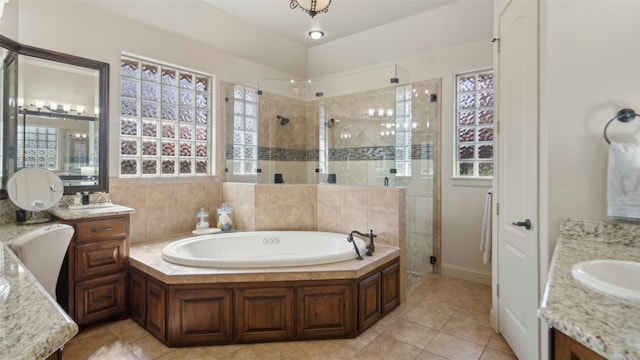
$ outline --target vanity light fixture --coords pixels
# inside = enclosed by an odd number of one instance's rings
[[[75,113],[78,115],[82,115],[85,111],[85,106],[81,105],[76,105],[74,110],[71,104],[64,103],[59,105],[56,101],[50,101],[46,102],[45,100],[35,99],[35,104],[30,105],[31,109],[35,108],[37,112],[41,112],[43,109],[48,111],[50,114],[63,115],[65,116],[70,113]],[[20,111],[24,111],[28,112],[33,111],[26,107],[23,106],[24,100],[19,99],[19,103],[23,105],[19,105]],[[48,105],[44,104],[48,103]]]
[[[313,30],[309,32],[308,35],[311,39],[317,40],[322,38],[326,34],[320,30]]]
[[[331,4],[331,0],[290,0],[290,8],[294,9],[298,7],[303,11],[309,14],[313,18],[317,14],[322,12],[326,13],[330,4]]]

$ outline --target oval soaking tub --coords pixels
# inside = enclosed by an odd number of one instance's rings
[[[257,232],[239,232],[191,237],[175,241],[165,246],[162,252],[162,258],[169,262],[181,265],[205,267],[226,268],[248,268],[313,265],[344,261],[357,258],[353,243],[347,241],[347,234],[324,232],[302,231],[259,231]],[[365,255],[366,245],[364,241],[354,237],[360,253]]]

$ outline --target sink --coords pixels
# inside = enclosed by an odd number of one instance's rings
[[[601,292],[617,297],[633,301],[640,302],[640,262],[615,260],[591,260],[575,264],[572,269],[572,273],[574,278],[588,287]]]

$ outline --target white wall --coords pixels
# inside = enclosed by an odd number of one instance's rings
[[[540,234],[542,245],[546,246],[547,264],[555,246],[560,219],[564,217],[606,220],[606,177],[608,146],[603,138],[602,131],[607,121],[620,109],[628,106],[640,112],[640,49],[637,45],[640,27],[637,17],[640,12],[640,2],[620,0],[594,1],[543,1],[541,12],[541,82],[540,87],[541,113],[541,153],[548,166],[541,168],[541,179],[547,182],[548,191],[541,193],[541,202],[548,204],[548,233]],[[640,119],[636,118],[631,124],[624,124],[617,121],[609,126],[609,139],[627,141],[629,136],[640,142]]]

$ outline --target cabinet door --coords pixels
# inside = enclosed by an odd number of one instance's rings
[[[399,264],[397,262],[383,269],[381,273],[382,277],[382,313],[386,314],[399,305],[400,301],[399,271]]]
[[[252,341],[275,340],[285,340],[294,338],[293,315],[293,304],[294,292],[292,288],[257,288],[243,289],[241,288],[236,290],[236,338],[237,342]]]
[[[106,318],[126,311],[126,303],[125,290],[126,274],[122,272],[117,274],[107,276],[81,282],[76,285],[76,305],[77,313],[75,319],[79,325]]]
[[[146,279],[136,271],[132,270],[130,276],[130,314],[132,319],[142,326],[146,327]]]
[[[302,287],[297,289],[298,316],[297,319],[297,335],[299,339],[309,339],[335,337],[346,337],[355,335],[355,324],[353,294],[352,285],[334,285],[332,286],[316,286]]]
[[[152,334],[162,341],[165,342],[166,328],[166,291],[164,286],[149,280],[146,286],[146,329]]]
[[[77,244],[75,248],[75,274],[76,280],[80,280],[104,274],[113,273],[124,269],[125,265],[126,242],[124,238],[114,240],[83,244]]]
[[[362,332],[382,317],[381,294],[381,273],[377,272],[359,283],[359,318],[358,322],[359,327],[358,332]]]
[[[606,359],[560,331],[553,329],[554,337],[553,336],[554,344],[553,343],[554,348],[553,352],[555,360],[604,360]]]
[[[228,343],[232,342],[232,289],[183,289],[170,289],[169,310],[171,314],[168,325],[168,336],[169,346],[182,345]]]

